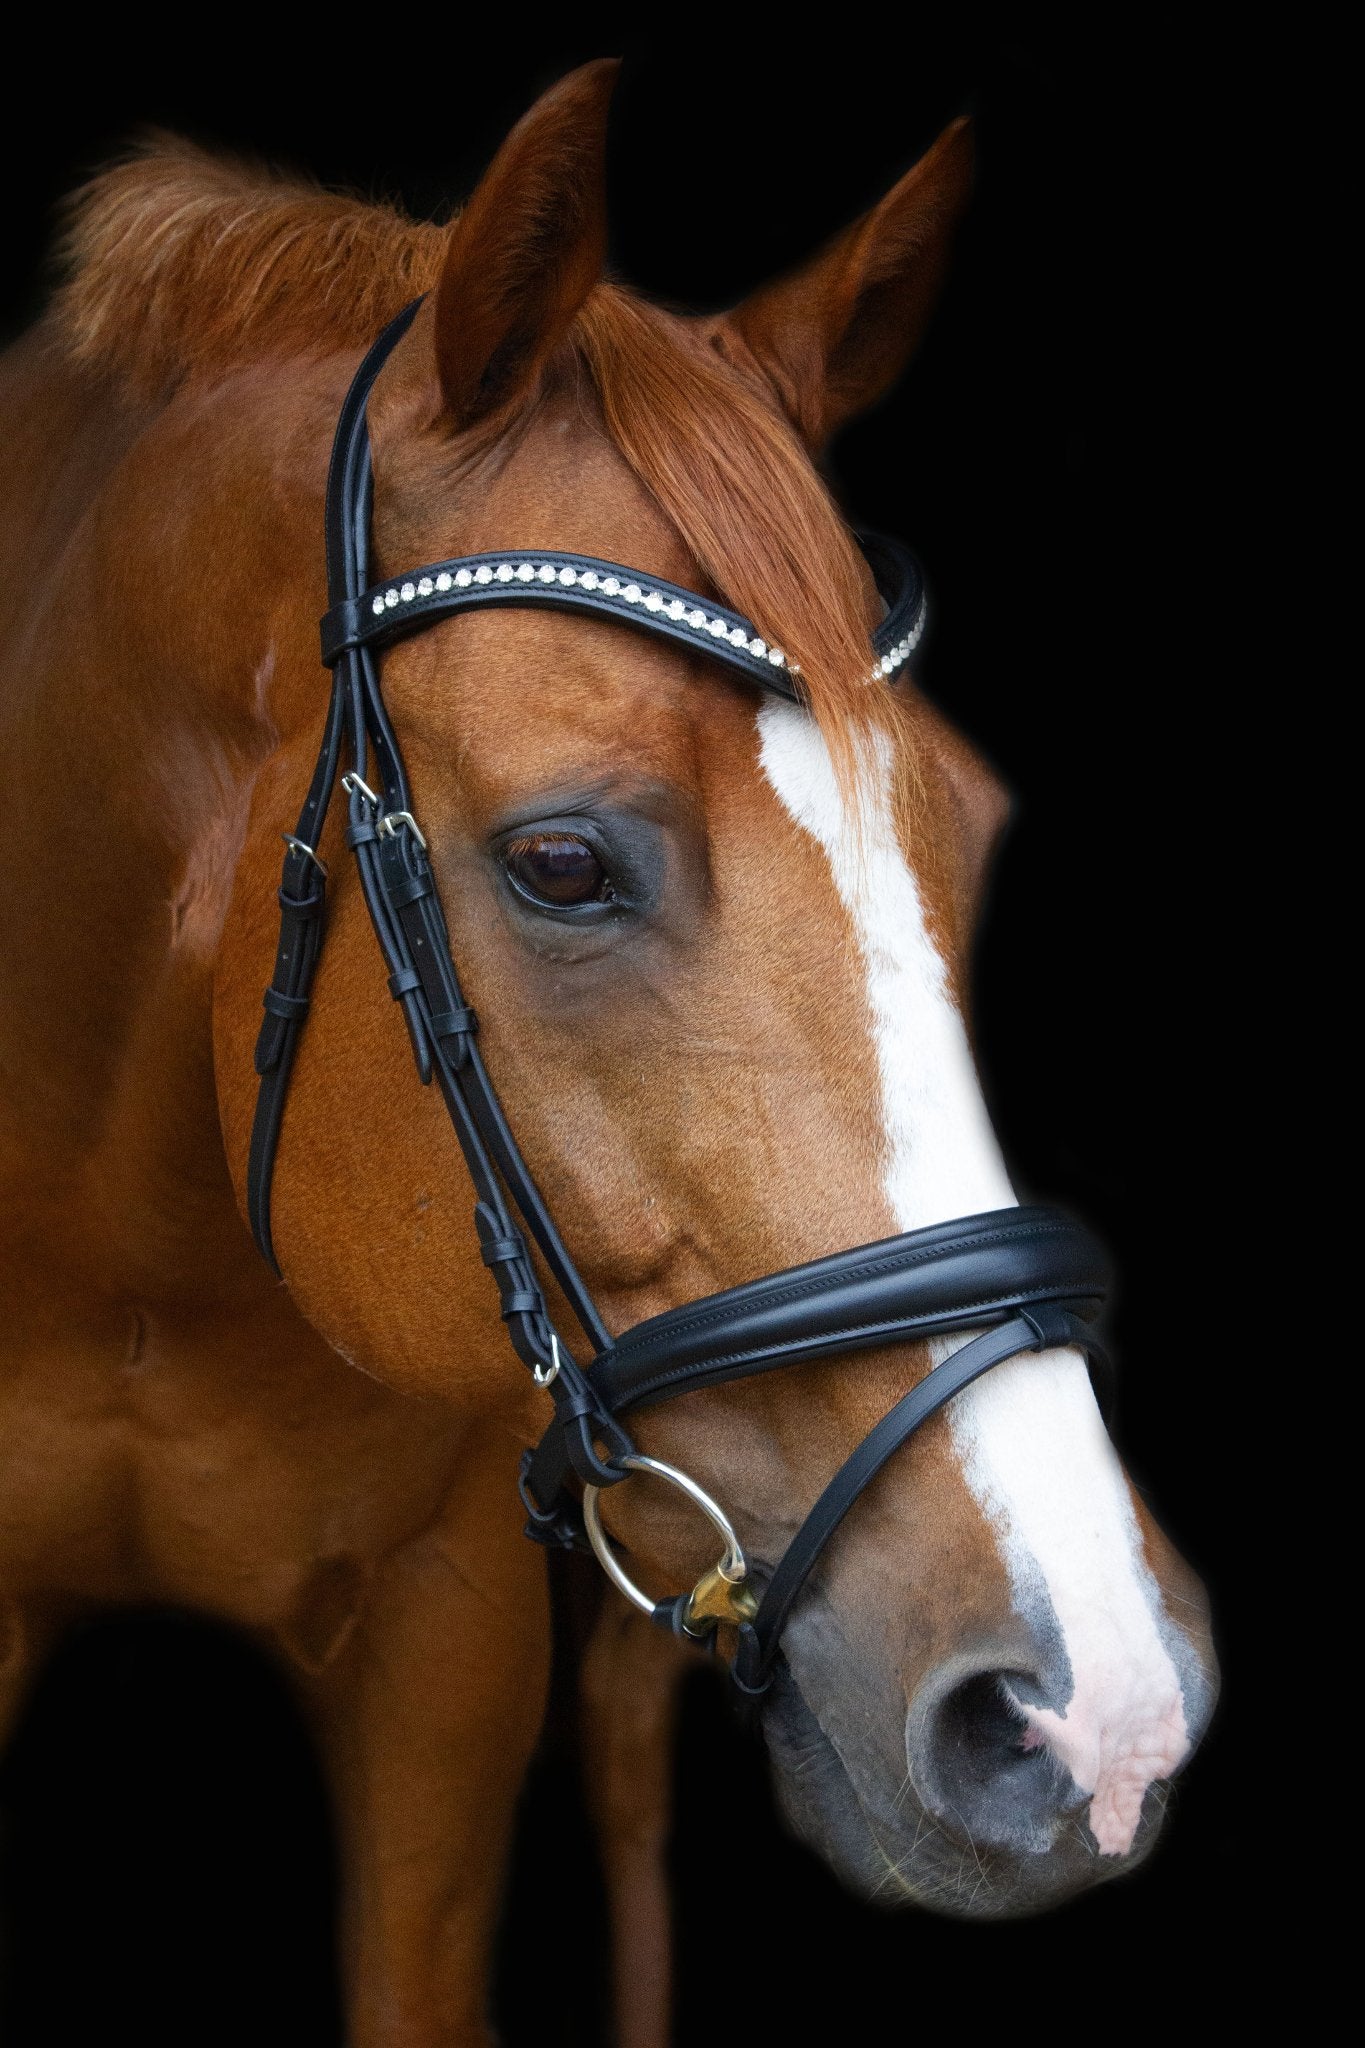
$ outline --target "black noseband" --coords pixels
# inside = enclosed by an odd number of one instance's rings
[[[894,1406],[834,1476],[773,1571],[760,1603],[734,1598],[743,1567],[720,1568],[719,1606],[697,1602],[703,1584],[654,1612],[693,1636],[713,1636],[717,1618],[737,1625],[736,1682],[749,1694],[765,1689],[790,1607],[822,1549],[858,1496],[899,1446],[958,1391],[1008,1357],[1070,1344],[1105,1364],[1091,1325],[1104,1299],[1104,1261],[1083,1228],[1048,1208],[1009,1209],[942,1224],[822,1259],[674,1309],[611,1339],[517,1147],[480,1054],[476,1018],[460,990],[435,880],[379,685],[378,653],[395,639],[472,608],[542,605],[615,620],[718,661],[746,680],[800,702],[799,674],[750,622],[713,601],[610,561],[543,550],[512,550],[433,563],[377,585],[368,576],[372,473],[365,405],[376,375],[417,312],[414,304],[389,325],[361,364],[341,410],[329,471],[325,517],[329,609],[322,623],[323,658],[334,683],[317,766],[283,865],[280,936],[254,1061],[260,1082],[247,1171],[252,1233],[273,1267],[269,1194],[288,1082],[321,946],[326,880],[317,849],[345,749],[349,751],[347,834],[394,997],[403,1009],[421,1081],[439,1085],[472,1177],[480,1252],[495,1280],[511,1344],[553,1402],[553,1419],[537,1450],[524,1454],[520,1484],[531,1536],[544,1543],[582,1545],[585,1519],[578,1491],[618,1484],[639,1459],[621,1416],[699,1388],[871,1346],[975,1332]],[[860,537],[887,609],[872,637],[871,675],[889,681],[918,642],[926,615],[922,579],[912,557],[892,541]],[[592,1353],[586,1370],[553,1325],[528,1238],[567,1299]]]

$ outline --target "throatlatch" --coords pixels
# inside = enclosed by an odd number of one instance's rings
[[[623,1593],[663,1624],[710,1643],[721,1624],[736,1628],[735,1683],[752,1696],[767,1689],[790,1608],[822,1551],[863,1489],[907,1438],[969,1382],[1020,1352],[1076,1344],[1102,1372],[1109,1368],[1091,1325],[1104,1300],[1106,1264],[1091,1234],[1057,1211],[1035,1207],[994,1211],[854,1248],[679,1307],[612,1339],[523,1160],[481,1057],[477,1019],[461,990],[428,852],[379,684],[378,653],[394,640],[465,610],[546,605],[613,620],[710,656],[753,684],[800,702],[799,674],[748,620],[708,599],[610,561],[552,551],[515,549],[437,562],[376,585],[368,576],[373,472],[365,408],[374,380],[416,315],[418,300],[387,326],[360,365],[341,410],[327,480],[325,527],[329,609],[322,622],[322,655],[334,681],[318,761],[283,863],[280,935],[255,1056],[259,1087],[248,1164],[248,1210],[257,1245],[276,1271],[269,1198],[288,1084],[323,940],[327,872],[317,851],[338,775],[349,802],[346,838],[422,1082],[439,1086],[474,1184],[474,1223],[514,1350],[552,1402],[553,1418],[538,1448],[523,1455],[519,1484],[534,1541],[592,1548]],[[836,1472],[760,1593],[728,1515],[691,1477],[639,1452],[620,1418],[630,1411],[728,1380],[867,1347],[964,1331],[976,1333],[897,1403]],[[611,1549],[597,1512],[599,1492],[643,1472],[678,1487],[713,1523],[725,1547],[717,1564],[687,1593],[656,1604],[634,1584]],[[888,609],[872,636],[872,677],[890,682],[918,643],[926,620],[922,575],[908,551],[875,535],[858,537]],[[532,1245],[567,1300],[583,1337],[582,1364],[549,1316]]]

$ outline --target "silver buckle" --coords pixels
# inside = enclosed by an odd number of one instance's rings
[[[537,1387],[548,1388],[560,1374],[561,1366],[557,1337],[552,1331],[550,1339],[552,1355],[552,1363],[548,1366],[537,1364],[532,1366],[532,1377]]]
[[[324,878],[328,875],[328,867],[314,849],[295,834],[283,831],[280,836],[287,845],[301,854],[318,867]]]
[[[423,851],[427,852],[427,843],[412,814],[405,810],[385,814],[379,821],[377,829],[381,835],[395,837],[397,827],[401,824],[406,825]]]

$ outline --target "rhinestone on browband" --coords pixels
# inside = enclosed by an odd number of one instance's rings
[[[484,564],[475,569],[463,568],[390,586],[371,600],[375,616],[420,598],[477,585],[538,582],[595,591],[664,616],[697,632],[720,638],[781,670],[787,667],[786,655],[778,648],[770,648],[759,635],[656,590],[590,569],[521,560]]]
[[[778,669],[798,673],[781,649],[771,646],[746,623],[732,626],[729,617],[709,614],[701,607],[640,584],[589,568],[521,559],[485,563],[473,569],[464,567],[392,585],[372,598],[372,612],[377,616],[431,595],[474,586],[517,583],[580,587],[669,618],[673,622],[727,643]],[[922,604],[913,629],[875,663],[866,680],[873,683],[890,677],[901,668],[922,637],[926,611]]]

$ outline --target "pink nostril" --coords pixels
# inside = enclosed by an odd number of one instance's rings
[[[1138,1840],[1149,1786],[1176,1771],[1190,1747],[1179,1690],[1149,1697],[1118,1694],[1119,1712],[1111,1711],[1117,1688],[1098,1698],[1094,1682],[1076,1683],[1069,1672],[1050,1694],[1039,1673],[1000,1662],[983,1669],[944,1666],[922,1691],[907,1724],[907,1752],[913,1781],[925,1804],[950,1828],[963,1829],[973,1841],[1035,1854],[1048,1851],[1067,1822],[1084,1821],[1101,1855],[1127,1856]]]

